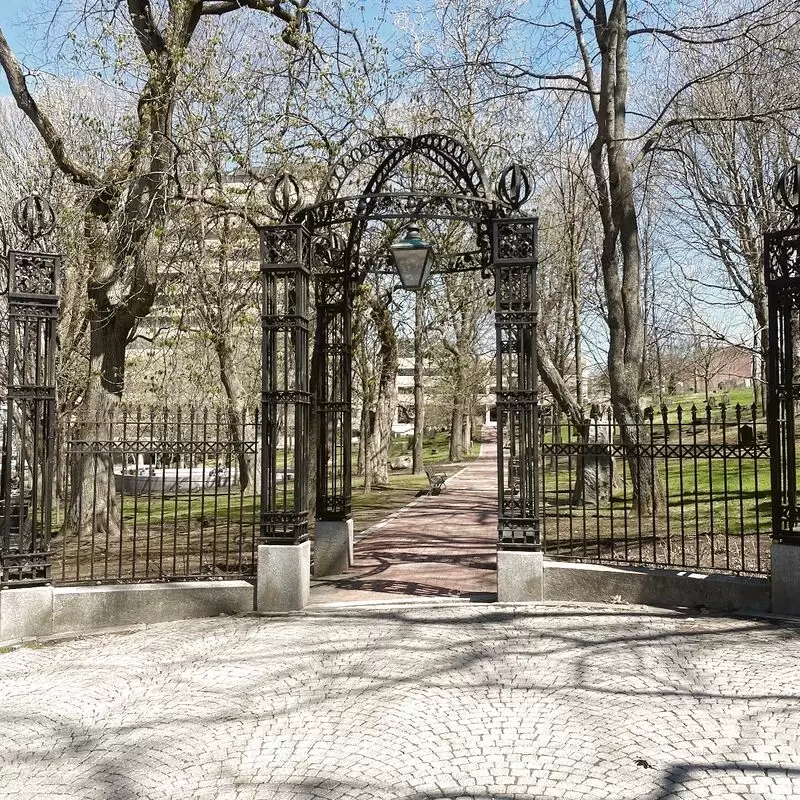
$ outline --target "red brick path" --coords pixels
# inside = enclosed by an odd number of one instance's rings
[[[422,599],[437,597],[479,597],[485,600],[496,594],[496,444],[493,430],[484,429],[487,436],[479,458],[447,482],[448,486],[441,494],[422,496],[372,529],[355,544],[354,565],[346,575],[312,581],[311,604],[367,601],[396,600],[401,595]]]

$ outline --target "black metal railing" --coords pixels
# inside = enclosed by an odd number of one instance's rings
[[[757,415],[755,406],[708,405],[644,410],[633,445],[624,445],[609,412],[588,420],[578,431],[559,415],[544,415],[541,420],[542,496],[542,521],[546,553],[550,557],[614,564],[655,566],[760,575],[768,573],[771,526],[770,507],[770,464],[765,420]],[[644,506],[639,503],[629,463],[637,457],[658,481],[658,502]]]
[[[260,427],[257,411],[232,417],[226,410],[138,409],[119,412],[111,421],[99,415],[74,423],[60,458],[60,498],[52,547],[54,580],[60,583],[80,583],[249,577],[253,575],[259,527]]]
[[[632,445],[624,445],[612,418],[607,414],[591,419],[578,431],[562,415],[542,414],[539,438],[542,467],[540,480],[543,545],[549,557],[613,564],[643,565],[761,575],[769,573],[770,513],[770,466],[765,423],[753,407],[726,405],[645,410]],[[73,423],[58,458],[57,498],[52,517],[52,577],[58,584],[253,577],[259,536],[260,496],[260,420],[254,411],[233,420],[225,410],[138,409],[121,411],[110,421],[98,416]],[[640,507],[629,464],[631,458],[641,458],[658,479],[659,503]],[[293,439],[276,432],[289,456],[288,466],[275,478],[285,483],[281,493],[284,507],[292,507],[294,490]],[[507,482],[510,495],[518,491],[519,464],[509,455]]]

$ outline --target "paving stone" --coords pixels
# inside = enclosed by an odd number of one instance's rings
[[[125,635],[94,637],[0,654],[0,782],[2,798],[151,799],[405,800],[597,798],[646,799],[800,797],[800,630],[755,622],[711,617],[690,621],[682,614],[640,607],[556,605],[506,607],[468,603],[325,610],[287,617],[196,620],[154,626]]]

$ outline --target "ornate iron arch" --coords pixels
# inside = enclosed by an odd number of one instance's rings
[[[331,169],[313,204],[296,212],[295,219],[309,229],[314,239],[324,245],[316,250],[321,257],[314,260],[314,272],[331,271],[332,258],[324,243],[337,236],[331,232],[338,226],[348,228],[347,236],[335,255],[341,255],[351,268],[350,277],[359,284],[372,267],[360,264],[361,242],[368,223],[377,220],[450,220],[466,222],[473,230],[476,238],[476,251],[485,257],[458,261],[458,269],[463,271],[465,263],[473,264],[486,275],[489,271],[490,231],[492,218],[513,213],[530,194],[530,182],[519,184],[526,191],[520,200],[506,187],[498,188],[498,200],[490,190],[484,169],[473,149],[458,139],[442,134],[425,134],[412,137],[395,136],[374,138],[348,151]],[[385,191],[386,186],[406,159],[419,155],[437,168],[438,174],[450,184],[449,191]],[[358,187],[358,195],[342,194],[347,179],[372,159],[378,164]],[[438,271],[450,271],[447,267]]]
[[[346,570],[352,548],[351,493],[351,323],[353,286],[359,279],[359,246],[369,220],[460,220],[474,228],[479,248],[455,269],[490,267],[495,280],[496,384],[498,431],[498,547],[504,550],[540,550],[538,464],[538,412],[536,351],[536,280],[538,219],[520,212],[532,192],[532,183],[523,169],[514,164],[503,172],[492,192],[480,161],[469,147],[448,135],[431,133],[413,137],[377,137],[351,149],[333,165],[313,204],[303,209],[299,184],[289,175],[279,175],[270,195],[283,216],[285,222],[261,230],[263,304],[262,391],[263,400],[261,539],[266,546],[302,546],[308,538],[308,487],[305,482],[310,456],[312,398],[317,427],[316,444],[315,575],[333,574]],[[451,193],[387,192],[387,185],[405,160],[416,154],[430,162],[452,189]],[[313,376],[309,376],[311,317],[309,283],[314,280],[315,340]],[[356,195],[344,194],[348,182],[362,169],[365,178]],[[290,461],[294,492],[286,491]]]
[[[316,204],[325,203],[340,197],[342,188],[348,178],[360,167],[376,156],[383,156],[366,185],[376,186],[370,191],[366,188],[358,194],[377,193],[391,174],[385,170],[390,163],[393,169],[411,155],[419,155],[439,167],[451,181],[456,194],[486,198],[490,196],[484,170],[475,152],[462,141],[443,134],[423,134],[414,137],[396,136],[376,137],[351,149],[334,164],[317,196]],[[376,180],[380,174],[384,176],[382,180]]]
[[[489,190],[482,165],[473,150],[459,140],[441,134],[426,134],[414,137],[379,137],[368,141],[348,152],[332,168],[314,204],[297,212],[295,218],[315,235],[325,235],[334,228],[348,226],[346,245],[346,261],[352,265],[354,277],[364,272],[358,266],[361,239],[370,220],[456,220],[465,222],[474,230],[478,243],[477,248],[488,253],[490,220],[499,213],[508,214],[513,210],[513,204],[496,201]],[[445,192],[385,191],[387,184],[405,160],[417,154],[437,168],[438,174],[450,185]],[[377,162],[354,195],[343,194],[343,188],[348,178],[371,159]],[[317,267],[327,269],[324,258]]]

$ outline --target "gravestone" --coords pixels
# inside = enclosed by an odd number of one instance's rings
[[[744,424],[739,427],[739,445],[743,447],[749,447],[755,445],[755,433],[753,427],[748,424]]]
[[[610,446],[610,439],[611,425],[596,419],[589,419],[587,423],[587,434],[585,452],[580,468],[576,489],[583,489],[575,492],[575,502],[590,506],[596,506],[604,501],[608,501],[610,494],[612,471],[612,458]]]

